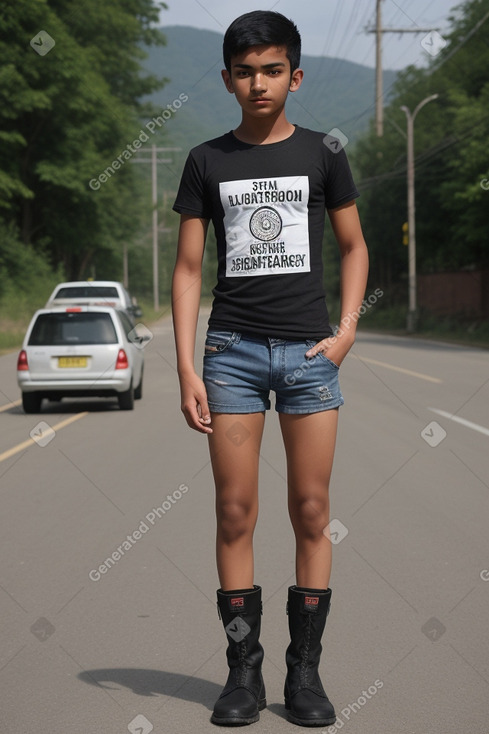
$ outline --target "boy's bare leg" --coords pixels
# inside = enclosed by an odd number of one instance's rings
[[[331,570],[331,542],[323,532],[329,522],[329,484],[333,461],[338,419],[338,408],[312,414],[302,415],[280,414],[280,421],[287,457],[288,485],[288,502],[289,512],[296,539],[296,582],[298,586],[309,588],[328,589]]]
[[[216,509],[217,525],[216,548],[217,568],[222,591],[253,588],[253,535],[258,513],[258,475],[259,455],[265,417],[265,413],[235,414],[212,413],[212,423],[213,433],[209,435],[209,446],[216,491]]]

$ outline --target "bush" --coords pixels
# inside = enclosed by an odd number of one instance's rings
[[[65,279],[60,268],[54,271],[45,255],[36,251],[32,247],[21,242],[15,229],[0,223],[0,333],[18,333],[23,331],[27,325],[34,311],[44,305],[55,285]],[[4,336],[3,343],[8,344]]]

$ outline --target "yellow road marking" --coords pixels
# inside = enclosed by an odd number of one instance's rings
[[[20,405],[21,404],[21,400],[20,399],[7,404],[0,407],[0,413],[5,411],[13,407],[16,407]]]
[[[440,383],[444,381],[442,379],[433,377],[425,374],[410,370],[383,362],[372,359],[371,358],[361,357],[357,355],[350,355],[361,361],[379,366],[406,374],[427,381],[434,383]]]
[[[29,439],[0,454],[0,463],[23,450],[29,447],[36,442],[33,438],[29,438]],[[51,429],[55,432],[88,415],[88,411],[85,411],[72,416],[52,426]]]

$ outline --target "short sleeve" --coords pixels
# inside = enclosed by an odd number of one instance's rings
[[[203,164],[199,165],[192,151],[191,151],[186,161],[182,175],[177,195],[173,206],[173,210],[181,214],[187,214],[206,219],[210,219],[210,208],[208,205],[204,182]]]
[[[347,157],[342,146],[336,153],[324,145],[327,158],[327,173],[325,185],[325,203],[327,209],[332,209],[342,205],[358,197],[359,193],[355,185]]]

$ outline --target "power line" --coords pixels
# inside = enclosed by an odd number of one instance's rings
[[[367,32],[376,34],[376,82],[375,91],[376,121],[376,130],[378,138],[383,136],[383,84],[382,61],[382,38],[384,33],[399,33],[397,34],[410,33],[429,32],[438,29],[428,28],[428,29],[417,26],[413,28],[384,28],[382,24],[381,11],[382,0],[376,0],[376,25],[375,29],[367,29]]]
[[[489,10],[480,21],[479,20],[476,24],[462,40],[457,47],[447,54],[447,56],[441,58],[439,64],[434,66],[433,71],[437,71],[442,65],[456,54],[460,49],[477,31],[489,17]]]
[[[453,146],[458,144],[474,135],[475,129],[484,123],[489,120],[489,113],[474,124],[473,122],[466,129],[456,136],[452,136],[445,138],[421,153],[415,159],[415,165],[423,166],[434,159],[440,154],[444,152]],[[407,169],[406,164],[396,169],[361,180],[357,184],[358,189],[365,189],[388,180],[399,178],[405,178]]]

